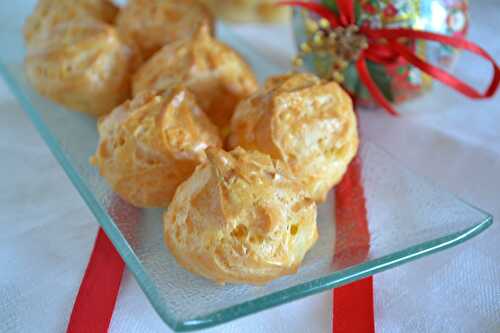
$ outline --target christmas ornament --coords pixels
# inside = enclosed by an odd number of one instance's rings
[[[311,2],[299,1],[284,1],[280,3],[295,7],[293,23],[299,51],[293,63],[297,66],[303,66],[324,78],[337,81],[356,98],[356,102],[364,106],[378,104],[392,114],[397,114],[392,105],[419,95],[429,89],[433,79],[438,80],[471,98],[487,98],[493,96],[500,80],[500,72],[496,63],[482,48],[464,39],[468,29],[468,9],[467,0],[324,0]],[[493,64],[494,76],[487,90],[481,93],[447,72],[456,57],[457,50],[466,50],[482,57]]]

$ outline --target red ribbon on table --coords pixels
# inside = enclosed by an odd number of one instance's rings
[[[475,99],[489,98],[494,95],[500,82],[500,69],[493,58],[479,46],[461,37],[444,35],[425,31],[421,31],[405,28],[375,28],[360,26],[359,33],[367,37],[369,47],[362,51],[355,64],[360,78],[376,102],[392,115],[398,115],[390,102],[386,99],[369,73],[366,62],[368,60],[381,64],[392,64],[400,58],[404,58],[409,63],[418,68],[430,76],[468,97]],[[458,49],[465,50],[480,56],[490,62],[493,67],[493,76],[488,87],[484,92],[480,92],[456,77],[418,57],[414,52],[404,44],[409,40],[424,40],[438,42]],[[332,11],[326,6],[321,4],[301,1],[281,1],[277,4],[304,8],[328,20],[332,27],[345,27],[356,24],[354,0],[336,0],[339,15]]]
[[[347,171],[335,192],[335,212],[336,234],[344,239],[343,243],[336,242],[335,256],[334,260],[342,262],[345,243],[352,250],[348,257],[350,262],[364,260],[368,254],[370,245],[370,239],[364,190],[362,180],[361,159],[357,156],[349,166]],[[373,280],[371,276],[366,278],[334,289],[333,294],[333,333],[347,333],[356,332],[371,333],[375,332],[373,301]]]
[[[86,332],[104,333],[108,331],[109,325],[111,320],[119,290],[124,269],[124,263],[114,246],[108,238],[102,228],[99,228],[92,253],[79,289],[67,328],[67,333],[88,333]]]
[[[88,332],[99,333],[103,333],[107,332],[111,321],[119,291],[125,265],[123,260],[113,244],[107,236],[102,228],[99,229],[91,255],[76,298],[67,329],[67,333],[83,333]],[[117,196],[113,196],[107,211],[120,227],[130,231],[130,234],[134,234],[134,229],[140,221],[141,217],[141,210],[128,204]],[[136,239],[132,238],[128,240],[133,246]]]

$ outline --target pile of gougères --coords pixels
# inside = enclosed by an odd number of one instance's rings
[[[292,73],[271,77],[260,87],[251,68],[237,52],[214,37],[214,21],[211,11],[199,1],[131,0],[122,8],[117,8],[109,0],[40,0],[25,25],[24,33],[28,51],[25,61],[27,79],[40,94],[67,108],[98,117],[99,144],[91,161],[118,196],[137,207],[164,207],[164,234],[167,247],[180,265],[192,272],[217,282],[263,284],[283,275],[296,272],[306,253],[318,239],[316,203],[324,201],[331,188],[339,182],[358,149],[357,125],[350,98],[336,83],[323,81],[314,75],[305,73]]]

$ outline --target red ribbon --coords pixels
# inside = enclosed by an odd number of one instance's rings
[[[101,227],[99,229],[98,234],[78,293],[75,302],[68,326],[67,333],[92,332],[107,332],[112,317],[115,304],[119,291],[124,269],[124,263],[120,255]],[[133,234],[133,230],[140,221],[141,217],[141,210],[128,204],[116,196],[113,196],[107,211],[121,228],[125,228]],[[136,240],[133,238],[128,240],[133,244]]]
[[[100,227],[98,233],[91,256],[82,281],[71,315],[67,329],[67,333],[83,333],[90,332],[103,333],[107,332],[109,327],[119,290],[124,268],[124,263],[120,256],[113,245],[104,232]]]
[[[390,64],[395,62],[401,57],[411,64],[435,79],[470,98],[477,99],[491,98],[495,93],[500,82],[500,69],[496,62],[487,52],[477,45],[458,36],[450,36],[429,32],[403,28],[378,28],[360,27],[360,33],[368,38],[369,47],[361,53],[356,63],[356,67],[360,78],[376,102],[392,115],[398,114],[382,93],[371,77],[366,64],[366,59],[381,64]],[[420,58],[404,44],[409,40],[422,40],[438,42],[462,50],[468,51],[485,59],[493,65],[493,76],[486,91],[480,92],[458,78]],[[338,15],[332,11],[326,6],[321,4],[299,1],[280,1],[279,5],[287,5],[304,8],[328,20],[332,27],[344,27],[356,24],[354,0],[337,0]]]
[[[332,333],[353,333],[357,332],[368,333],[375,333],[374,309],[373,286],[373,278],[372,276],[356,281],[344,286],[334,289],[333,296],[333,318]]]
[[[350,265],[354,262],[360,262],[365,260],[368,254],[370,245],[370,238],[361,169],[361,161],[358,156],[350,165],[340,184],[336,187],[335,204],[335,218],[337,238],[343,237],[342,243],[337,241],[336,246],[334,263],[341,266]],[[333,290],[333,333],[345,333],[358,332],[371,333],[375,332],[374,323],[373,282],[372,276],[335,289]]]

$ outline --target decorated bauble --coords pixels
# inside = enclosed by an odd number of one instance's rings
[[[356,17],[356,27],[385,28],[406,28],[437,33],[450,36],[466,37],[469,24],[468,0],[353,0]],[[374,105],[371,95],[360,80],[354,63],[357,53],[364,45],[363,39],[355,40],[351,36],[357,36],[356,31],[340,31],[340,45],[348,45],[347,53],[350,57],[341,56],[327,48],[322,49],[308,47],[314,43],[315,33],[328,23],[325,20],[303,9],[295,8],[293,18],[293,22],[296,41],[300,56],[296,60],[296,65],[304,67],[322,77],[340,82],[356,99],[358,103],[364,106]],[[400,58],[389,64],[382,64],[368,61],[367,66],[371,76],[381,92],[387,100],[397,103],[417,96],[429,90],[432,85],[431,77],[411,65],[404,58]],[[420,58],[448,71],[456,59],[458,53],[454,48],[439,43],[418,40],[414,41],[406,41],[406,45]],[[339,13],[335,0],[318,0],[313,1],[327,6],[334,12]]]

